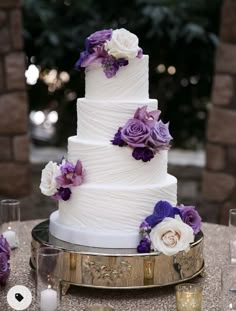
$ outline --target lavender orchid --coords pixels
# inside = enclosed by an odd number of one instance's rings
[[[75,165],[67,160],[63,159],[59,166],[57,163],[50,161],[45,167],[42,171],[41,181],[40,188],[42,193],[53,198],[58,200],[62,200],[66,201],[69,200],[72,193],[71,188],[76,187],[81,185],[84,179],[84,170],[81,161],[78,160]]]
[[[76,165],[66,160],[65,159],[60,167],[61,175],[55,178],[58,184],[58,185],[64,188],[73,187],[81,185],[83,181],[83,170],[81,162],[78,160],[76,164]]]
[[[60,166],[60,170],[61,174],[55,178],[58,186],[57,191],[53,196],[53,198],[57,199],[61,199],[65,201],[69,200],[72,192],[71,192],[70,188],[73,187],[79,186],[82,184],[84,176],[84,172],[81,161],[79,159],[76,163],[76,165],[66,160],[63,160],[61,165]]]
[[[146,105],[142,107],[137,109],[134,115],[134,119],[136,119],[140,120],[151,128],[153,128],[159,117],[161,113],[161,111],[160,110],[156,110],[149,112],[147,110],[147,105]]]

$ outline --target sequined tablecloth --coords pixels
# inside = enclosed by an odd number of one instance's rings
[[[62,298],[62,306],[61,310],[72,311],[84,310],[86,306],[94,304],[103,304],[111,306],[116,310],[123,311],[172,311],[176,310],[175,301],[174,286],[170,287],[128,290],[124,289],[120,290],[88,288],[72,286],[67,295]],[[202,229],[205,236],[204,247],[205,273],[205,277],[197,277],[190,282],[201,283],[203,287],[203,300],[202,311],[220,311],[220,275],[221,269],[228,261],[228,244],[227,227],[219,225],[204,223]],[[31,305],[27,310],[31,311],[38,310],[36,306],[34,293],[35,289],[34,273],[31,270],[29,264],[30,253],[31,233],[32,228],[41,221],[27,221],[22,223],[21,247],[12,252],[11,261],[11,274],[6,287],[0,289],[0,311],[13,310],[8,306],[6,297],[9,289],[15,285],[25,285],[32,291],[33,297],[33,301]]]

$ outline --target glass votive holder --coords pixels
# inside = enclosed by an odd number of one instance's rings
[[[114,311],[114,308],[111,307],[106,305],[94,304],[96,305],[91,305],[86,307],[84,310],[85,311]]]
[[[19,200],[11,199],[4,199],[6,200],[1,200],[0,211],[1,230],[1,234],[6,238],[11,248],[12,249],[16,248],[19,246],[20,226],[20,202]]]
[[[197,284],[186,283],[182,284],[176,285],[175,289],[176,295],[176,307],[177,311],[201,311],[202,299],[202,287]]]
[[[228,311],[236,311],[236,265],[232,264],[223,267],[221,271],[221,304],[222,302],[221,310]]]
[[[229,221],[228,225],[229,231],[229,238],[230,256],[230,262],[232,263],[236,263],[236,209],[230,209],[229,212]]]
[[[62,269],[63,257],[62,259],[63,252],[59,249],[51,247],[43,247],[38,249],[37,253],[36,264],[36,291],[37,303],[40,311],[53,311],[60,310],[61,300],[61,281]]]

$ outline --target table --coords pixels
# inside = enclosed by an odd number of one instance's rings
[[[119,290],[78,287],[72,286],[67,295],[62,297],[62,311],[75,311],[84,310],[85,306],[95,304],[103,304],[112,306],[117,311],[172,311],[176,310],[175,301],[174,287],[153,288],[128,290],[126,289]],[[205,236],[204,247],[205,273],[205,277],[197,277],[190,282],[199,283],[203,284],[203,302],[202,311],[220,311],[220,277],[221,269],[228,261],[229,248],[228,244],[227,227],[214,224],[203,223],[202,230]],[[27,310],[34,311],[38,310],[35,301],[35,297],[34,272],[30,270],[29,262],[30,254],[31,232],[32,228],[43,220],[36,220],[22,222],[21,246],[18,250],[13,250],[11,256],[11,274],[6,287],[0,290],[0,310],[9,311],[13,310],[8,306],[6,297],[9,289],[15,285],[25,285],[30,289],[33,295],[33,301],[31,305]]]

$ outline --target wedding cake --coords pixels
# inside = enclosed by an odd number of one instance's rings
[[[80,57],[76,65],[78,69],[85,68],[85,97],[77,99],[77,135],[68,138],[68,153],[65,159],[60,163],[49,162],[43,171],[40,188],[43,194],[54,197],[59,203],[58,211],[54,212],[50,217],[50,231],[52,235],[61,240],[85,246],[108,248],[137,248],[141,252],[147,252],[153,249],[165,252],[165,246],[173,242],[173,237],[178,246],[174,251],[185,250],[194,239],[194,235],[200,230],[199,223],[199,216],[193,207],[177,206],[177,179],[167,172],[168,151],[172,137],[169,132],[168,125],[161,121],[156,99],[149,99],[149,76],[148,72],[149,60],[148,55],[144,55],[139,43],[137,36],[124,29],[110,30],[96,31],[85,40],[85,51],[81,52]],[[163,245],[154,242],[158,231]],[[167,242],[162,240],[166,233]],[[159,228],[154,232],[154,226]],[[173,232],[172,236],[167,232]]]

